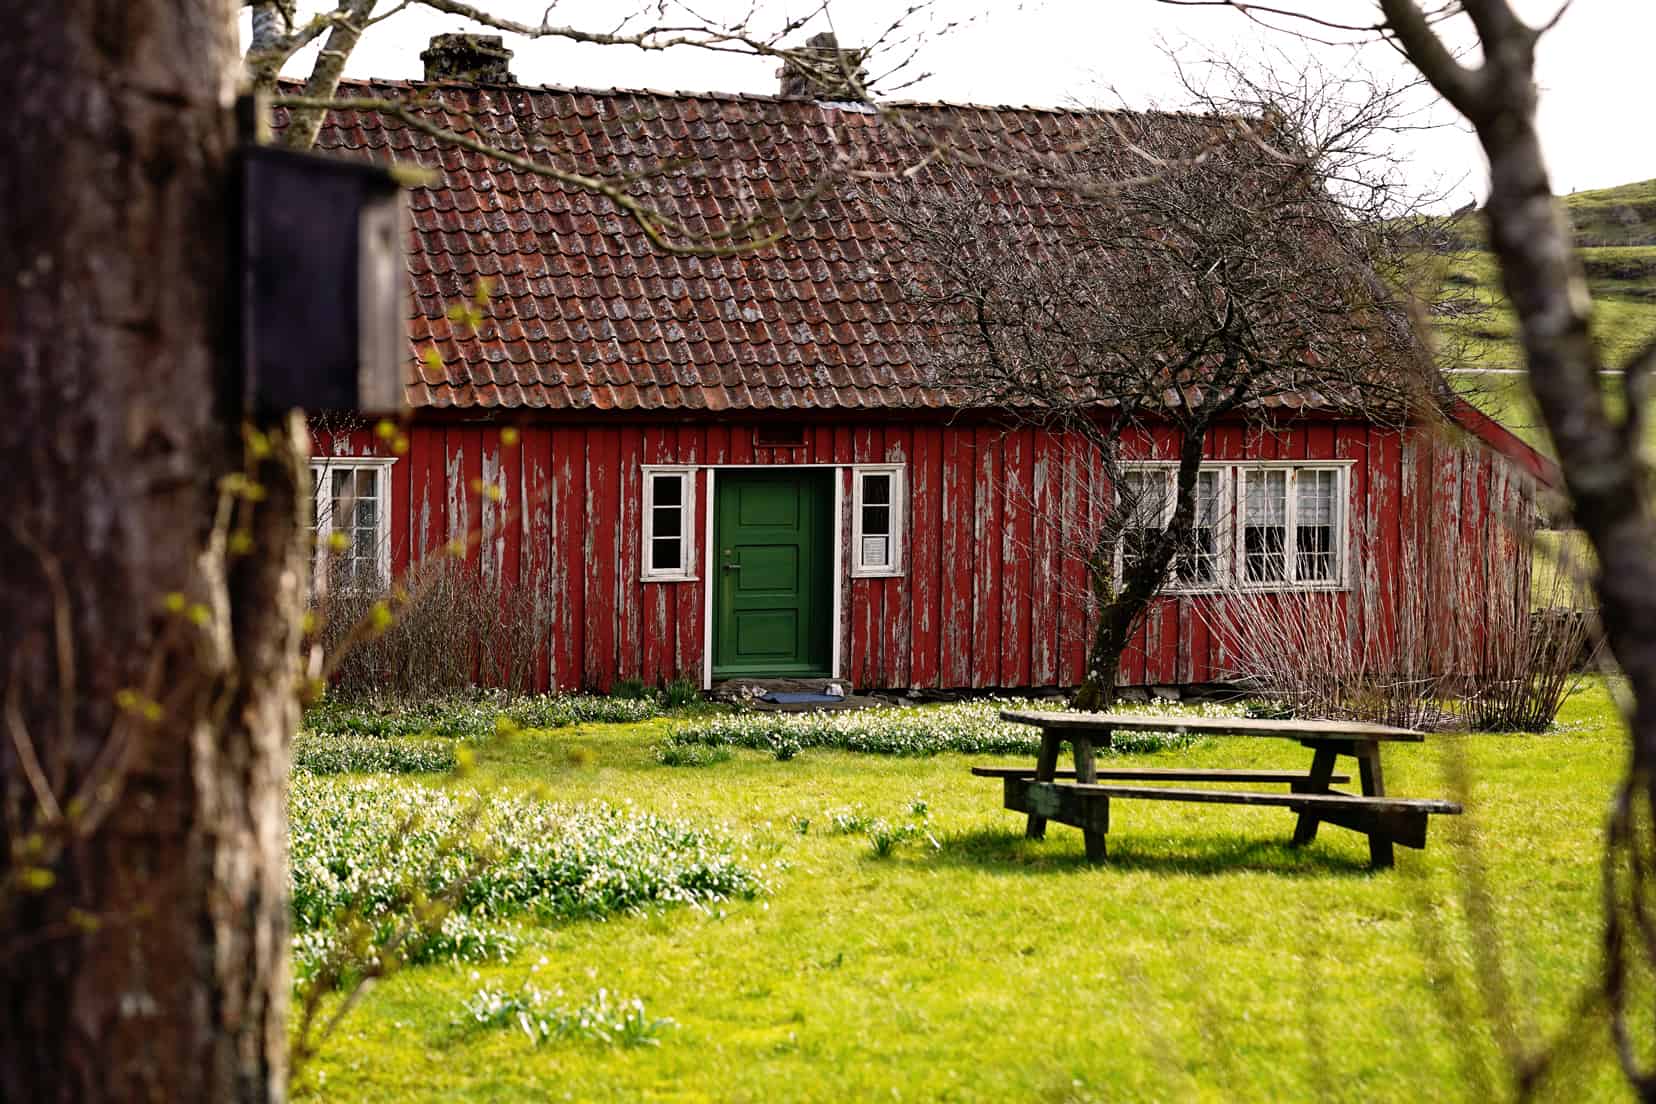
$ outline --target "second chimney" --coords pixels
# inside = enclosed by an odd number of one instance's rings
[[[487,84],[514,84],[518,82],[508,68],[514,52],[504,46],[502,36],[459,33],[432,36],[429,47],[419,55],[425,64],[425,78],[427,82],[452,81]]]
[[[854,102],[867,100],[865,85],[867,74],[863,64],[866,54],[864,50],[839,47],[835,35],[825,30],[807,40],[804,47],[795,50],[777,74],[781,78],[780,96],[791,98],[811,98],[823,101]]]

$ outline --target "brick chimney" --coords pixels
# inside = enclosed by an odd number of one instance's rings
[[[858,89],[866,83],[867,73],[863,64],[867,50],[839,47],[834,33],[823,31],[807,40],[804,47],[796,49],[777,74],[780,78],[780,96],[790,98],[808,98],[824,101],[853,102],[867,99],[867,93]]]
[[[508,68],[514,52],[504,46],[502,36],[460,33],[433,35],[428,48],[419,55],[425,64],[425,78],[427,82],[448,81],[487,84],[516,84],[516,79]]]

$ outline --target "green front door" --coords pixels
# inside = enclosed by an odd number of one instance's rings
[[[831,566],[831,477],[829,471],[794,471],[719,472],[716,479],[714,660],[714,676],[824,676],[830,674]]]

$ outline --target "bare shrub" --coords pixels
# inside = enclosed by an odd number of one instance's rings
[[[1468,726],[1479,731],[1543,731],[1551,724],[1566,697],[1597,651],[1596,613],[1591,607],[1591,591],[1580,563],[1580,554],[1569,541],[1560,541],[1548,549],[1550,555],[1536,565],[1531,603],[1521,608],[1504,607],[1494,611],[1498,619],[1487,630],[1501,646],[1490,649],[1477,691],[1466,696],[1461,707]]]
[[[1259,591],[1230,581],[1203,613],[1226,647],[1226,676],[1254,686],[1296,715],[1361,720],[1418,728],[1470,727],[1481,731],[1541,731],[1549,726],[1584,665],[1594,624],[1577,566],[1562,559],[1546,564],[1533,591],[1529,580],[1534,522],[1494,510],[1474,540],[1445,519],[1434,519],[1393,553],[1399,566],[1395,579],[1368,569],[1388,556],[1377,535],[1360,519],[1351,525],[1350,552],[1355,578],[1344,591]]]
[[[546,612],[534,599],[533,589],[488,578],[475,567],[451,558],[437,557],[413,567],[395,584],[410,600],[396,601],[388,588],[367,589],[334,583],[318,612],[318,638],[325,654],[334,655],[356,624],[374,624],[376,604],[395,611],[382,630],[355,640],[340,653],[329,687],[341,696],[422,699],[489,685],[520,693],[533,689],[548,627]]]

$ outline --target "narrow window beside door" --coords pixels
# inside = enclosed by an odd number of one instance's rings
[[[693,579],[691,530],[692,478],[694,470],[686,468],[643,468],[644,491],[642,547],[643,581],[680,581]]]
[[[902,575],[903,494],[902,469],[898,464],[877,466],[861,466],[853,469],[853,575],[865,577]]]

